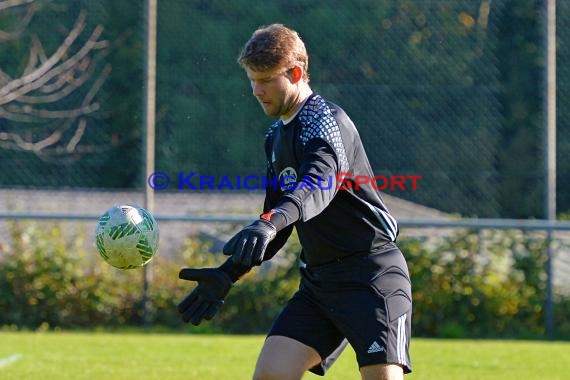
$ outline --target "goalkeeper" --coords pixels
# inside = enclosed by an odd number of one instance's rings
[[[223,250],[230,258],[218,268],[182,269],[179,278],[198,282],[198,286],[178,305],[183,321],[197,324],[214,316],[234,282],[251,269],[274,256],[296,228],[302,248],[301,282],[299,288],[276,319],[265,341],[255,368],[254,379],[300,379],[307,370],[323,376],[348,342],[355,349],[362,379],[400,379],[411,370],[409,351],[412,306],[410,281],[406,262],[395,242],[399,231],[396,221],[373,186],[357,186],[351,181],[356,175],[374,177],[359,135],[353,123],[341,108],[312,91],[309,85],[308,56],[304,45],[297,32],[278,23],[256,29],[241,51],[238,61],[249,79],[253,94],[267,115],[277,119],[266,135],[267,177],[278,179],[267,187],[263,215],[228,241]]]

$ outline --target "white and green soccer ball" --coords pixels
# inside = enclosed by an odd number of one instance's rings
[[[130,269],[142,267],[151,260],[158,250],[159,238],[159,230],[157,222],[149,211],[135,205],[126,204],[122,205],[115,205],[108,210],[99,218],[96,229],[96,244],[98,252],[107,263],[119,269]]]

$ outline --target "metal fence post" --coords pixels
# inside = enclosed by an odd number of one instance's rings
[[[145,48],[146,48],[144,61],[145,65],[145,78],[144,131],[143,135],[145,152],[144,167],[143,189],[144,195],[144,207],[152,213],[154,210],[154,192],[152,187],[147,185],[146,181],[150,174],[154,172],[155,162],[155,129],[156,87],[156,46],[157,12],[157,0],[146,0],[145,7],[146,24],[145,25]],[[143,315],[143,324],[146,328],[150,323],[149,317],[150,301],[148,293],[150,280],[149,265],[143,267],[143,293],[142,297]]]
[[[557,217],[556,212],[556,0],[546,0],[545,20],[546,46],[546,88],[545,90],[546,108],[545,160],[546,181],[545,198],[546,218],[550,221],[555,221]],[[547,253],[548,257],[546,270],[548,275],[547,284],[547,295],[545,319],[546,334],[549,338],[553,338],[554,334],[554,309],[552,296],[553,288],[553,261],[551,244],[552,234],[552,229],[547,229]]]

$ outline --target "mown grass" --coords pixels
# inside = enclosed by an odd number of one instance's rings
[[[264,336],[244,336],[136,333],[0,332],[0,379],[11,380],[71,379],[76,380],[175,379],[209,379],[222,380],[250,379],[258,352],[263,342]],[[412,358],[415,372],[406,379],[496,379],[507,380],[548,379],[568,379],[567,365],[570,355],[570,342],[413,339],[412,344]],[[347,349],[325,378],[343,380],[360,378],[352,350]],[[319,379],[315,375],[307,374],[304,379]]]

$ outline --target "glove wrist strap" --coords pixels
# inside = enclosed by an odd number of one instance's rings
[[[240,263],[237,263],[233,261],[232,257],[229,257],[219,268],[227,274],[234,283],[240,279],[240,278],[251,270],[251,267],[248,267]]]
[[[267,212],[263,214],[260,215],[260,218],[264,220],[269,222],[275,226],[277,232],[278,231],[279,231],[287,226],[287,219],[286,217],[280,210],[276,209],[272,209]]]

